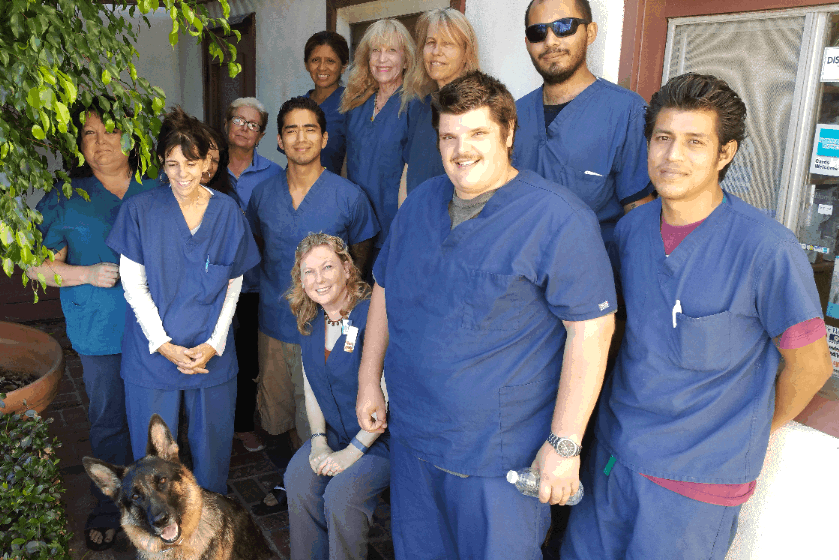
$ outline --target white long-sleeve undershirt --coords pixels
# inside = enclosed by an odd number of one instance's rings
[[[143,333],[149,342],[149,353],[153,354],[165,343],[173,340],[165,331],[158,309],[151,296],[148,286],[145,266],[134,261],[121,254],[120,259],[120,276],[123,286],[126,300],[132,308]],[[212,334],[206,343],[213,347],[218,355],[222,355],[226,346],[227,335],[230,327],[242,286],[243,275],[229,282],[221,312]]]

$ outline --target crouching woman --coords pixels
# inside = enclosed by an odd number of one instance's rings
[[[378,496],[390,485],[388,434],[366,433],[358,424],[355,411],[359,366],[371,293],[370,287],[362,281],[341,238],[319,233],[307,236],[297,247],[291,287],[286,296],[296,317],[301,339],[306,409],[313,436],[292,457],[285,474],[285,483],[288,494],[291,556],[293,560],[362,559],[367,558],[367,538]]]

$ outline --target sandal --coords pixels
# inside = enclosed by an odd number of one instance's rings
[[[264,516],[282,512],[287,510],[287,498],[285,489],[281,486],[275,486],[265,497],[262,502],[253,506],[252,511],[255,516]],[[273,504],[269,504],[268,502],[273,502]]]
[[[111,548],[115,543],[117,535],[123,529],[120,527],[91,527],[86,529],[85,530],[85,542],[88,549],[94,551],[102,551]],[[99,532],[102,536],[102,541],[98,543],[92,539],[92,532]],[[109,530],[112,532],[110,540],[107,538]]]

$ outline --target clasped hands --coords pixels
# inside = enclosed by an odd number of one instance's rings
[[[309,458],[309,463],[312,469],[316,474],[326,476],[335,476],[348,468],[358,460],[362,456],[362,452],[351,445],[339,451],[335,452],[328,446],[324,437],[317,437],[312,442]]]
[[[210,345],[206,343],[201,344],[193,348],[187,348],[167,342],[159,347],[157,351],[176,366],[181,373],[188,374],[209,373],[205,366],[207,363],[216,353],[215,349]]]

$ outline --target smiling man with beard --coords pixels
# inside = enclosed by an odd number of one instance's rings
[[[300,241],[312,232],[321,232],[339,237],[348,245],[355,264],[363,266],[368,257],[373,238],[380,229],[367,196],[355,184],[325,169],[321,162],[321,152],[328,142],[325,114],[319,105],[309,97],[294,97],[282,105],[277,118],[278,144],[285,152],[288,159],[287,170],[257,185],[250,198],[247,215],[263,259],[260,265],[259,346],[260,369],[258,401],[263,423],[272,426],[274,434],[295,429],[302,442],[309,437],[308,421],[305,414],[301,357],[296,320],[283,296],[291,283],[291,273],[295,260],[295,249]]]
[[[542,559],[540,548],[551,518],[547,503],[564,503],[578,488],[579,444],[601,386],[614,320],[615,290],[610,266],[593,212],[570,191],[529,171],[517,171],[509,161],[517,124],[514,98],[498,80],[474,71],[449,83],[432,96],[432,118],[446,175],[435,177],[418,186],[399,210],[374,268],[376,282],[371,300],[359,376],[357,411],[361,427],[368,431],[384,431],[386,405],[380,384],[383,361],[390,401],[392,534],[397,559]],[[520,494],[504,477],[508,470],[532,466],[541,471],[539,500]]]
[[[650,200],[652,191],[645,163],[647,151],[643,133],[645,104],[640,96],[593,75],[586,65],[587,48],[597,39],[597,29],[588,0],[533,0],[525,13],[525,43],[535,68],[544,79],[544,85],[518,100],[517,107],[520,127],[514,149],[514,165],[520,169],[529,169],[568,188],[588,204],[597,215],[606,247],[611,251],[612,232],[618,219],[627,211]]]

